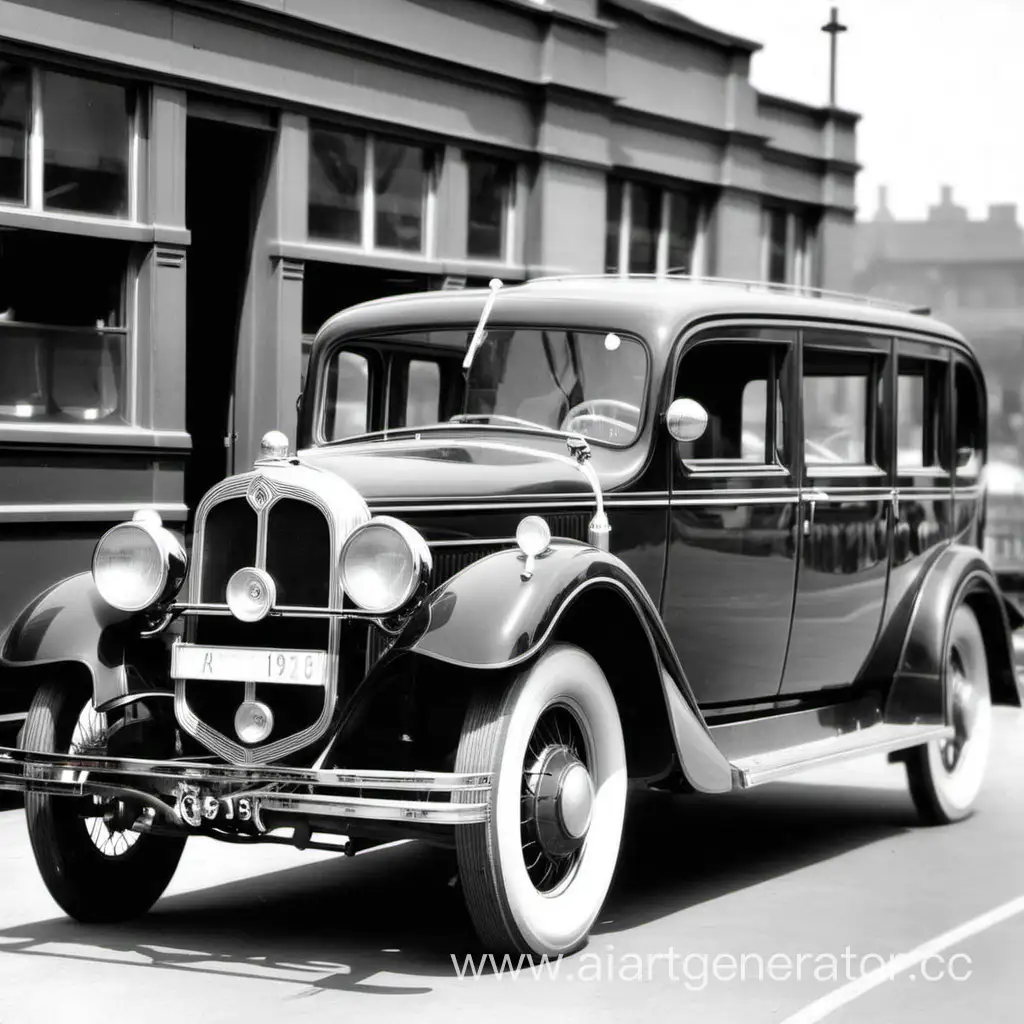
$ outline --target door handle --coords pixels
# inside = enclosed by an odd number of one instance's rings
[[[808,513],[803,522],[803,533],[805,537],[809,535],[813,524],[817,502],[829,502],[829,496],[826,492],[818,490],[803,492],[802,499],[808,503]]]

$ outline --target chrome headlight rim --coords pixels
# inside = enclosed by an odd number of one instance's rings
[[[344,541],[339,558],[339,572],[342,594],[350,598],[361,610],[383,617],[394,615],[411,604],[423,593],[432,570],[432,556],[428,544],[419,532],[403,521],[390,516],[376,516],[355,528]],[[367,532],[376,529],[387,529],[397,534],[405,543],[412,563],[409,582],[402,592],[399,599],[391,602],[387,605],[370,607],[362,603],[353,595],[346,564],[353,544]]]
[[[130,520],[115,525],[103,534],[94,548],[91,563],[91,575],[99,596],[114,609],[131,614],[141,613],[160,608],[170,602],[179,592],[184,582],[187,570],[187,556],[183,545],[175,535],[163,527],[159,515],[151,510],[141,510]],[[160,570],[156,583],[151,589],[145,600],[127,601],[107,593],[100,581],[102,574],[96,566],[105,546],[113,539],[128,531],[137,531],[144,535],[155,547],[159,560]]]

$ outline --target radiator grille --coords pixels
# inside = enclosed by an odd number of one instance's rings
[[[204,531],[200,601],[212,603],[224,603],[227,582],[233,573],[241,567],[254,565],[257,557],[257,515],[245,498],[234,498],[222,502],[212,507],[207,515]]]
[[[277,585],[277,604],[282,605],[321,607],[330,607],[331,543],[329,525],[320,510],[311,504],[293,499],[282,499],[271,508],[268,519],[266,561],[266,568]]]

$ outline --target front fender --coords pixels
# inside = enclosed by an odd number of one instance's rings
[[[681,766],[688,780],[699,790],[720,792],[732,788],[731,770],[727,760],[715,746],[654,603],[635,574],[615,556],[578,542],[559,540],[535,563],[533,576],[526,582],[521,577],[525,559],[517,549],[506,549],[483,558],[461,571],[429,595],[395,643],[395,653],[406,651],[464,668],[486,670],[508,669],[526,662],[541,650],[564,614],[584,593],[598,586],[618,591],[641,624],[659,668],[658,678]],[[614,628],[616,623],[594,622],[594,630]]]
[[[950,617],[959,603],[966,602],[978,618],[986,646],[993,702],[1021,706],[1024,695],[1015,670],[1009,621],[1003,596],[991,566],[978,549],[962,545],[951,545],[938,556],[928,570],[917,593],[886,709],[886,720],[892,722],[942,722],[945,718],[944,681],[947,634]]]
[[[26,607],[11,626],[0,647],[0,689],[9,690],[20,686],[16,670],[72,663],[82,664],[90,673],[96,706],[128,694],[129,688],[126,667],[126,650],[131,640],[138,638],[138,629],[129,624],[133,615],[113,609],[100,597],[88,572],[64,580],[44,592]]]

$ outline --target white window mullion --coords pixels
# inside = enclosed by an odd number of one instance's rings
[[[140,161],[140,120],[142,116],[142,107],[144,98],[146,94],[140,88],[136,92],[133,114],[130,126],[129,151],[129,219],[134,222],[138,222],[140,210],[140,174],[141,170]]]
[[[655,263],[655,275],[659,277],[664,276],[668,269],[668,254],[669,248],[668,243],[672,196],[670,190],[663,188],[660,191],[660,217],[658,238],[656,242]]]
[[[375,246],[375,192],[374,188],[375,162],[374,146],[375,140],[372,135],[367,135],[365,143],[364,183],[363,190],[362,217],[362,247],[367,250],[372,250]]]
[[[690,274],[694,277],[706,276],[707,272],[705,266],[707,246],[706,240],[709,212],[708,205],[704,200],[695,200],[698,204],[698,208],[695,226],[695,235],[692,252]]]
[[[43,208],[44,166],[42,71],[34,66],[31,70],[31,129],[28,142],[28,208],[39,212]]]
[[[441,162],[443,158],[441,154],[433,152],[430,167],[425,179],[424,186],[425,190],[422,203],[422,214],[424,221],[423,239],[425,256],[432,257],[435,251],[435,229],[437,197],[437,187],[441,172]]]
[[[505,234],[503,246],[503,258],[506,263],[516,262],[516,240],[515,236],[516,226],[518,175],[518,165],[513,165],[510,170],[504,222],[505,228]]]
[[[797,283],[795,277],[796,264],[795,249],[795,217],[793,213],[786,213],[785,218],[786,229],[785,234],[785,283],[791,285]]]
[[[623,182],[622,191],[622,206],[620,226],[618,264],[620,276],[629,276],[629,262],[631,223],[631,202],[632,186],[631,182]]]

